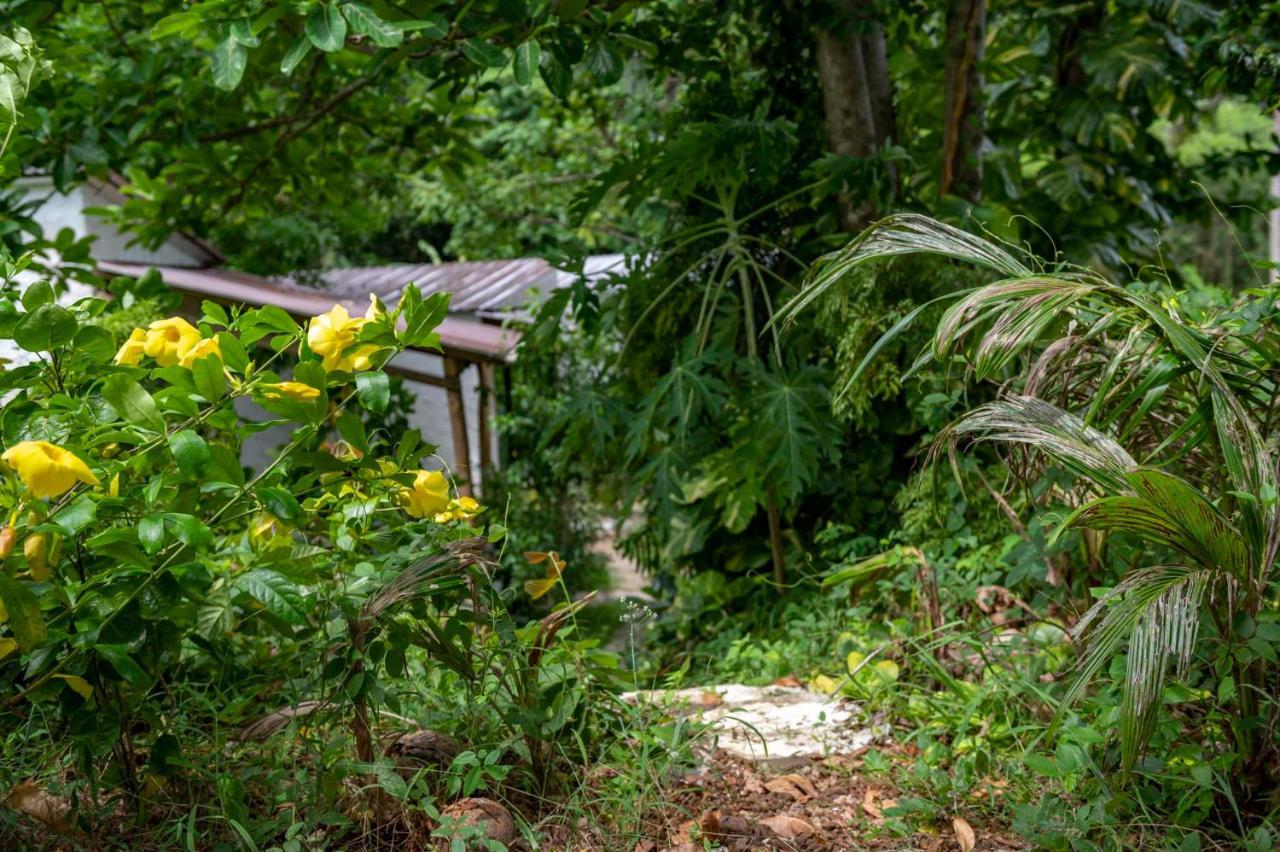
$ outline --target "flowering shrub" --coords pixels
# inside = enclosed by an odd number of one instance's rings
[[[34,356],[32,362],[0,374],[0,388],[7,396],[0,422],[4,466],[0,478],[0,558],[0,693],[9,712],[22,716],[34,704],[54,712],[87,754],[115,748],[127,777],[131,769],[121,747],[128,718],[167,680],[206,668],[275,657],[277,684],[306,677],[317,690],[326,676],[357,706],[386,699],[374,674],[379,664],[403,665],[403,648],[376,647],[370,600],[386,594],[425,554],[440,553],[448,542],[476,535],[471,523],[482,510],[472,498],[455,496],[445,474],[420,467],[433,450],[415,431],[400,435],[367,434],[355,407],[383,413],[388,405],[387,361],[405,347],[438,347],[433,330],[445,313],[447,296],[422,297],[412,285],[393,310],[374,300],[366,317],[352,317],[341,305],[301,326],[278,307],[231,311],[207,301],[196,324],[178,316],[156,321],[118,341],[102,325],[113,306],[98,298],[60,307],[49,284],[37,282],[20,294],[11,280],[0,297],[0,334]],[[257,471],[241,464],[244,440],[280,423],[293,427],[289,443]],[[453,577],[434,584],[434,594],[463,594],[462,563],[452,560]],[[258,422],[237,413],[236,400],[253,400],[272,417]],[[272,370],[286,354],[297,361],[288,379]]]

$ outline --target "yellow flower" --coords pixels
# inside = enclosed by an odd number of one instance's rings
[[[99,481],[82,459],[66,449],[44,441],[24,441],[6,450],[0,457],[16,471],[20,479],[36,497],[44,499],[56,497],[71,489],[78,482],[96,486]]]
[[[365,320],[372,322],[385,320],[388,315],[385,305],[381,301],[376,295],[371,293],[369,297],[370,299],[370,305],[365,314]]]
[[[208,338],[199,340],[180,352],[179,365],[189,368],[199,359],[212,356],[221,361],[220,347],[216,338]]]
[[[468,496],[463,496],[449,502],[446,510],[435,515],[434,520],[438,523],[447,523],[451,521],[468,519],[482,511],[482,506],[474,499]]]
[[[261,391],[263,396],[272,399],[288,399],[303,403],[312,401],[319,397],[320,391],[316,388],[301,382],[290,381],[262,385]]]
[[[155,321],[149,325],[144,345],[144,352],[162,366],[170,366],[178,363],[185,352],[201,341],[200,332],[180,316],[167,319]]]
[[[346,351],[355,345],[357,336],[368,320],[361,317],[351,317],[343,305],[335,305],[329,312],[312,318],[309,323],[307,339],[310,349],[323,358],[323,365],[326,370],[339,370],[351,372],[369,369],[371,356],[377,351],[377,347],[371,344],[362,346],[350,352]]]
[[[413,517],[420,518],[429,516],[446,508],[449,504],[449,483],[440,471],[419,470],[411,487],[402,489],[399,494],[399,498],[407,513]]]
[[[147,335],[147,331],[141,328],[135,328],[116,354],[114,360],[115,364],[130,365],[137,365],[144,353],[144,348]]]

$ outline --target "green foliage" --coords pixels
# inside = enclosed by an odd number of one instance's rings
[[[939,435],[938,446],[985,441],[1027,447],[1070,474],[1070,512],[1060,528],[1082,527],[1102,536],[1133,536],[1144,543],[1118,584],[1098,590],[1098,600],[1072,629],[1084,645],[1077,678],[1062,700],[1064,710],[1119,653],[1125,651],[1126,675],[1118,722],[1122,770],[1127,775],[1152,737],[1168,675],[1186,681],[1194,661],[1247,688],[1218,693],[1231,711],[1231,746],[1246,775],[1236,785],[1244,793],[1253,789],[1269,748],[1254,733],[1277,707],[1258,649],[1240,652],[1239,617],[1274,616],[1268,591],[1274,582],[1276,519],[1275,461],[1256,424],[1270,421],[1275,396],[1261,377],[1270,375],[1269,330],[1250,319],[1275,310],[1273,291],[1255,291],[1199,328],[1184,322],[1168,300],[1161,304],[1137,288],[1122,288],[1088,271],[1021,271],[994,246],[979,246],[952,228],[909,217],[895,217],[878,224],[815,270],[806,299],[839,282],[845,271],[869,260],[904,251],[940,252],[988,266],[995,258],[1008,279],[954,294],[955,302],[938,322],[929,356],[941,364],[960,359],[977,380],[994,379],[1003,385],[1002,398],[965,412]],[[1217,640],[1206,651],[1198,641],[1202,621],[1214,627]],[[1079,416],[1048,401],[1077,405]]]

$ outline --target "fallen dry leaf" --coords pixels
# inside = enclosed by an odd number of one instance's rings
[[[865,792],[861,805],[862,809],[870,819],[877,821],[883,821],[883,816],[882,810],[879,804],[880,796],[880,791],[876,788],[868,788]]]
[[[798,802],[805,802],[818,796],[818,791],[808,779],[798,774],[788,774],[774,778],[764,784],[765,789],[771,792],[790,796]]]
[[[798,688],[804,686],[797,677],[793,674],[788,675],[777,679],[771,683],[772,686]]]
[[[721,817],[720,812],[712,810],[703,814],[699,823],[700,833],[700,837],[715,840],[721,839],[720,835],[721,831]]]
[[[35,783],[23,781],[12,789],[7,799],[9,806],[46,825],[55,831],[62,832],[66,830],[65,818],[70,810],[70,805],[66,800],[51,794]]]
[[[657,852],[658,848],[656,843],[651,840],[646,839],[642,839],[635,845],[633,852]]]
[[[883,822],[884,816],[883,811],[896,807],[898,803],[895,799],[884,797],[878,788],[868,788],[861,804],[863,810],[873,823],[879,824]]]
[[[767,827],[780,837],[786,839],[793,839],[810,835],[816,834],[817,830],[809,823],[804,820],[794,817],[782,814],[760,820],[761,824]]]
[[[669,843],[674,846],[690,843],[693,839],[695,826],[698,826],[698,822],[694,820],[687,820],[679,825],[676,830],[669,838]]]
[[[961,817],[954,817],[952,821],[953,832],[962,852],[973,852],[976,845],[976,838],[974,830],[966,820]]]

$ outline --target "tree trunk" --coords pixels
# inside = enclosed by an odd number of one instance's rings
[[[939,190],[940,195],[954,194],[974,203],[981,198],[982,173],[981,147],[983,138],[983,118],[981,98],[982,80],[980,64],[983,57],[985,32],[985,0],[952,0],[947,12],[943,150]]]
[[[891,81],[889,77],[884,32],[871,15],[870,4],[865,0],[838,0],[833,18],[816,32],[817,60],[829,150],[838,155],[861,158],[872,157],[893,141],[895,133]],[[846,191],[840,195],[842,226],[851,233],[860,230],[877,212],[876,198],[869,196],[854,200]]]

